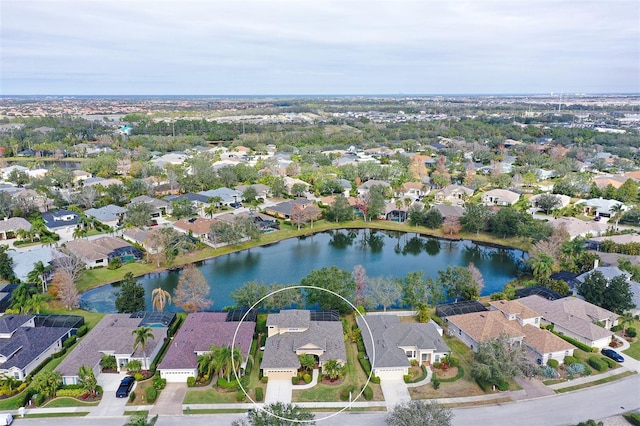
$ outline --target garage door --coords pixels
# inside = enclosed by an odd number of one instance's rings
[[[376,370],[377,376],[382,380],[403,380],[403,377],[405,373],[405,370],[401,368],[397,368],[399,369],[384,369]]]
[[[287,380],[291,381],[291,378],[295,375],[293,371],[268,371],[268,376],[269,380]]]

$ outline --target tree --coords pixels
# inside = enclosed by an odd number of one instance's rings
[[[528,259],[527,262],[531,267],[535,278],[545,283],[554,270],[555,263],[555,259],[551,256],[545,253],[539,253],[535,256],[533,256]]]
[[[133,347],[134,352],[139,345],[142,350],[143,354],[143,369],[147,369],[148,361],[147,363],[146,349],[147,343],[149,339],[156,339],[150,327],[143,326],[132,331],[131,334],[135,336]]]
[[[420,400],[412,400],[412,401],[400,403],[394,406],[392,410],[385,419],[386,424],[390,426],[421,426],[425,425],[434,426],[451,426],[453,415],[452,411],[436,401]]]
[[[476,234],[487,229],[490,216],[490,212],[488,208],[481,204],[472,204],[466,206],[465,212],[460,219],[460,221],[462,228],[470,232],[476,232]]]
[[[124,426],[154,426],[158,419],[158,414],[150,419],[148,417],[149,414],[146,412],[141,412],[143,413],[138,413],[131,415],[127,421]]]
[[[35,375],[31,384],[32,389],[37,393],[41,395],[46,399],[55,396],[56,392],[62,385],[62,378],[60,373],[48,370],[45,370],[36,375]]]
[[[52,278],[52,287],[55,287],[58,299],[63,306],[70,310],[79,307],[80,296],[77,288],[71,276],[65,270],[57,270]]]
[[[360,306],[364,305],[364,301],[367,287],[368,283],[368,278],[366,274],[366,270],[363,265],[358,264],[354,266],[352,274],[354,279],[356,283],[356,288],[355,305]]]
[[[286,191],[286,186],[282,177],[277,177],[273,182],[271,186],[271,193],[275,198],[282,197],[282,196]]]
[[[131,227],[143,227],[148,225],[151,219],[151,216],[153,212],[152,207],[149,203],[139,202],[128,206],[128,210],[125,216],[124,221],[124,225]]]
[[[209,308],[214,301],[207,298],[210,290],[208,283],[200,271],[192,264],[188,264],[183,269],[178,282],[174,295],[174,304],[182,308],[187,312],[195,312]]]
[[[342,222],[353,220],[354,216],[354,211],[352,207],[349,203],[347,199],[342,195],[336,195],[334,202],[329,208],[326,215],[328,221],[332,221],[337,223]]]
[[[623,210],[624,207],[622,203],[620,203],[613,205],[610,210],[613,214],[613,216],[615,220],[615,230],[617,230],[618,226]]]
[[[20,283],[15,289],[12,293],[10,299],[10,308],[17,310],[22,313],[26,312],[29,308],[29,303],[30,299],[36,295],[37,291],[35,287],[26,283]]]
[[[448,266],[446,270],[442,271],[443,270],[438,271],[437,283],[444,289],[449,299],[453,299],[456,303],[459,299],[466,300],[477,300],[479,296],[480,290],[478,283],[475,281],[469,268],[461,267],[454,267]]]
[[[193,249],[194,245],[193,241],[186,235],[181,233],[170,227],[157,227],[150,231],[147,242],[148,246],[148,253],[153,251],[153,255],[156,259],[157,265],[160,266],[161,257],[163,257],[166,264],[171,265],[179,253],[183,252],[187,252]]]
[[[484,279],[481,272],[475,265],[472,261],[470,264],[469,262],[468,269],[470,270],[473,281],[475,282],[478,288],[479,293],[481,292],[484,287]]]
[[[398,302],[402,295],[401,287],[399,281],[392,277],[377,277],[369,279],[367,289],[367,303],[370,307],[377,308],[378,306],[382,306],[385,312],[388,307],[392,306]]]
[[[167,291],[159,287],[152,290],[152,309],[161,312],[163,311],[167,303],[171,303],[171,294]]]
[[[132,313],[146,310],[145,293],[144,287],[136,279],[131,272],[128,272],[120,283],[120,288],[115,294],[115,306],[118,313]]]
[[[434,208],[430,208],[432,209],[427,210],[424,215],[422,224],[427,227],[431,229],[435,229],[440,227],[443,223],[444,219],[440,211]]]
[[[302,197],[306,191],[308,186],[302,183],[296,183],[292,185],[291,191],[291,195],[293,195],[296,197]]]
[[[314,270],[300,281],[301,285],[306,286],[313,286],[330,290],[340,295],[350,301],[354,301],[356,293],[356,283],[353,277],[350,273],[335,266],[323,268],[319,270]],[[313,289],[306,289],[306,298],[307,304],[312,305],[317,303],[321,309],[327,310],[336,309],[343,313],[350,312],[352,308],[340,298],[330,293],[321,290]]]
[[[86,266],[79,257],[73,254],[70,253],[57,255],[56,254],[52,262],[56,270],[61,270],[67,273],[71,277],[74,282],[77,282],[86,270]]]
[[[264,300],[264,309],[272,311],[278,311],[293,306],[304,306],[304,298],[303,294],[295,289],[287,289],[289,290],[279,291],[274,294],[272,294]],[[267,285],[267,293],[273,293],[277,291],[289,287],[285,285],[276,284]]]
[[[227,345],[218,346],[212,345],[210,349],[212,353],[212,361],[216,372],[217,370],[219,376],[226,376],[226,380],[230,382],[232,372],[238,370],[242,362],[242,356],[240,348],[236,346],[232,349]]]
[[[261,409],[251,411],[247,419],[235,420],[231,426],[298,426],[302,424],[311,426],[315,425],[314,414],[296,405],[277,402],[266,405]]]
[[[596,270],[589,274],[578,287],[578,294],[584,297],[587,302],[594,304],[601,307],[605,302],[605,291],[609,283],[605,276],[600,271]]]
[[[97,380],[94,373],[92,368],[86,365],[80,365],[78,373],[79,381],[83,388],[89,395],[93,397],[96,395],[97,385]]]
[[[188,198],[184,197],[171,202],[172,208],[172,216],[178,219],[185,217],[191,217],[196,215],[196,210],[192,202]]]
[[[259,300],[263,298],[268,293],[266,285],[264,283],[260,283],[256,281],[251,281],[245,283],[240,287],[232,291],[230,295],[234,302],[236,307],[240,308],[243,307],[250,307]]]
[[[402,295],[402,301],[404,305],[414,308],[418,306],[419,304],[427,302],[427,293],[426,284],[423,271],[415,271],[407,274],[401,283]]]
[[[9,246],[5,245],[0,245],[0,278],[7,280],[12,281],[14,277],[14,274],[12,266],[13,262],[12,258],[8,255],[7,251]]]
[[[444,220],[442,227],[443,232],[446,234],[453,235],[457,234],[461,230],[462,226],[459,219],[453,216],[447,216]]]
[[[603,308],[616,313],[621,314],[631,309],[635,308],[635,304],[633,300],[634,295],[631,289],[629,281],[625,275],[618,275],[610,280],[608,285],[605,289],[604,294],[604,303],[600,306]]]
[[[29,283],[40,284],[42,285],[42,291],[43,293],[47,291],[47,286],[49,274],[54,268],[50,265],[44,265],[43,261],[39,261],[33,264],[33,270],[28,273],[27,277]]]
[[[310,354],[301,354],[303,355],[298,355],[298,358],[300,362],[301,368],[309,372],[313,370],[316,364],[316,361],[314,356]]]
[[[322,369],[323,376],[331,380],[329,381],[334,381],[339,378],[344,376],[345,372],[345,366],[340,363],[336,360],[332,359],[328,359],[323,362]]]
[[[425,222],[426,210],[422,203],[415,203],[410,205],[407,212],[408,217],[408,221],[411,226],[417,226],[421,225]]]
[[[474,362],[471,368],[471,376],[476,380],[483,381],[500,388],[506,385],[508,380],[512,378],[525,375],[528,376],[536,371],[536,367],[527,357],[524,349],[519,342],[511,342],[509,337],[501,334],[498,338],[479,343],[474,356]]]
[[[305,214],[305,207],[301,205],[297,204],[292,208],[290,216],[291,223],[297,226],[297,228],[299,231],[301,225],[307,222],[307,218]]]
[[[322,214],[320,208],[315,204],[311,204],[306,207],[306,208],[304,212],[306,217],[311,223],[311,229],[313,229],[313,222],[317,220],[321,217]]]
[[[536,207],[542,210],[548,215],[550,211],[560,207],[561,206],[561,202],[560,198],[556,195],[552,194],[541,194],[536,198],[535,203]]]
[[[619,320],[618,322],[623,328],[623,334],[626,330],[627,326],[634,323],[634,317],[632,313],[630,312],[625,312],[621,317],[620,315]]]

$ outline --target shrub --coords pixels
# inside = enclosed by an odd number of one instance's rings
[[[409,374],[403,376],[403,378],[405,383],[408,383],[411,379],[411,375],[407,375]]]
[[[234,390],[238,389],[238,381],[234,378],[233,378],[229,381],[222,377],[219,377],[217,381],[217,386],[223,389]]]
[[[246,396],[244,392],[240,390],[240,391],[237,392],[236,397],[236,401],[239,402],[244,402],[246,398]]]
[[[190,387],[194,387],[196,383],[196,378],[192,376],[189,376],[187,379],[187,386]]]
[[[619,331],[623,329],[623,325],[619,325],[621,324],[613,326],[612,326],[610,330],[613,332],[615,332]]]
[[[373,393],[373,389],[369,386],[368,385],[364,388],[363,393],[363,395],[365,399],[365,400],[369,401],[373,399],[374,394]]]
[[[585,365],[581,363],[577,362],[570,364],[566,371],[567,371],[567,374],[571,377],[580,374],[584,374],[585,370]]]
[[[559,362],[557,360],[553,359],[549,359],[547,363],[547,365],[553,369],[554,369],[558,368],[559,364]]]
[[[449,364],[452,367],[459,367],[460,363],[459,359],[449,356],[447,356]]]
[[[616,363],[613,359],[603,357],[600,359],[606,363],[607,363],[608,367],[610,368],[614,368],[616,367]]]
[[[41,393],[40,393],[36,395],[34,402],[36,406],[40,406],[44,403],[45,399],[45,396]]]
[[[344,388],[340,391],[340,399],[343,401],[348,401],[349,399],[350,394],[351,394],[353,398],[355,390],[355,386],[351,385]]]
[[[161,378],[159,375],[155,375],[153,381],[153,387],[158,390],[161,390],[165,388],[166,386],[166,382],[167,382],[165,378]]]
[[[579,361],[576,357],[572,356],[566,356],[564,359],[564,364],[568,366],[572,364],[578,363]]]
[[[268,378],[267,376],[263,376],[260,380],[261,382],[266,384],[267,382],[268,384]]]
[[[158,392],[154,387],[148,387],[145,392],[145,396],[148,403],[152,403],[155,402],[156,398],[157,398]]]
[[[129,399],[128,397],[129,402],[133,402],[135,400],[136,396],[135,391],[131,391],[129,395]]]
[[[380,384],[381,380],[380,377],[376,376],[371,376],[371,380],[370,381],[375,384]]]
[[[509,383],[506,381],[502,381],[498,383],[496,383],[496,387],[501,391],[508,391],[509,389]]]
[[[122,262],[120,258],[114,257],[109,262],[107,267],[109,270],[113,270],[118,269],[122,266]]]
[[[56,397],[68,397],[77,398],[87,392],[83,389],[60,389],[56,391]]]
[[[433,387],[433,389],[437,390],[440,386],[440,380],[437,376],[433,375],[432,378],[431,382]]]
[[[628,327],[630,328],[627,328],[626,333],[627,336],[633,338],[637,337],[637,332],[636,328],[632,327]]]
[[[629,422],[630,423],[635,426],[640,426],[640,413],[630,413],[624,415],[625,419],[627,419]]]
[[[256,401],[258,402],[262,401],[264,396],[263,393],[263,388],[261,387],[256,387],[255,389],[255,393]]]
[[[412,359],[410,362],[411,366],[418,366],[418,361],[416,359]]]
[[[364,371],[367,376],[371,373],[371,365],[369,360],[363,357],[359,357],[358,359],[360,364]]]
[[[72,336],[64,341],[63,344],[63,348],[67,349],[71,346],[76,342],[77,338],[76,336]]]
[[[250,375],[252,370],[253,364],[253,363],[250,357],[247,361],[246,366],[244,372],[245,375]]]
[[[293,376],[291,380],[293,385],[298,385],[300,381],[300,378],[297,376]]]
[[[88,331],[88,326],[86,325],[82,325],[82,326],[78,328],[76,334],[77,338],[83,337]]]
[[[303,375],[303,381],[307,384],[311,383],[312,379],[312,376],[309,374],[307,373]]]
[[[548,365],[541,367],[539,371],[539,375],[545,378],[555,378],[559,375],[555,369]]]
[[[608,369],[608,364],[605,362],[599,357],[595,356],[591,356],[588,360],[589,365],[598,371],[604,371]]]

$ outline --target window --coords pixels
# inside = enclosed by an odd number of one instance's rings
[[[427,359],[428,355],[429,354],[424,353],[422,355],[422,360],[423,362],[429,360]]]
[[[459,336],[460,335],[462,334],[461,329],[458,330],[458,331]]]
[[[435,356],[434,361],[436,362],[440,362],[440,356],[439,354],[435,354]]]
[[[538,324],[539,323],[539,319],[537,316],[535,319],[535,324]]]
[[[405,352],[407,357],[410,358],[414,356],[414,351],[407,351]]]

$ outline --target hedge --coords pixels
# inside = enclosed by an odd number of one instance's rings
[[[56,391],[56,397],[69,397],[76,398],[80,396],[85,394],[87,392],[83,389],[60,389]]]
[[[458,366],[458,373],[454,377],[443,379],[439,378],[439,381],[442,382],[453,382],[461,378],[464,374],[464,370],[462,366]]]
[[[555,369],[558,368],[559,364],[558,360],[553,359],[549,359],[547,362],[547,365],[550,367]]]
[[[158,393],[158,391],[153,387],[148,387],[145,392],[146,399],[148,403],[154,403],[157,397]]]
[[[82,325],[82,326],[78,328],[76,334],[77,338],[83,337],[88,331],[88,326],[86,325]]]
[[[555,334],[559,337],[568,342],[572,344],[582,350],[586,352],[592,352],[593,348],[590,346],[576,340],[563,334],[552,331]]]
[[[129,399],[128,397],[129,402],[133,402],[135,400],[136,396],[135,391],[131,391],[129,395]]]
[[[75,344],[76,340],[77,340],[76,336],[72,336],[64,341],[63,344],[63,348],[67,349],[68,348],[74,344]]]
[[[261,387],[256,387],[255,389],[255,393],[256,401],[258,402],[262,401],[264,396],[263,393],[263,388]]]
[[[595,356],[590,356],[588,360],[589,365],[598,371],[604,371],[608,369],[608,364],[602,360],[602,358]]]
[[[601,359],[605,362],[606,362],[609,368],[615,368],[616,366],[616,362],[613,360],[609,358],[602,357]]]
[[[367,385],[364,389],[363,391],[363,395],[365,399],[365,400],[369,401],[373,399],[373,391],[371,387]]]
[[[368,377],[371,373],[371,365],[369,360],[365,358],[364,359],[364,354],[359,354],[358,359],[362,368]],[[371,382],[374,383],[379,384],[380,382],[380,378],[373,375],[371,377]]]
[[[340,399],[343,401],[348,401],[351,393],[352,397],[355,396],[355,386],[353,385],[349,385],[341,390],[340,393]]]
[[[576,363],[579,363],[579,361],[576,357],[572,356],[566,356],[564,359],[564,364],[569,365]]]
[[[622,415],[628,422],[635,426],[640,426],[640,413],[629,413],[629,414]]]

